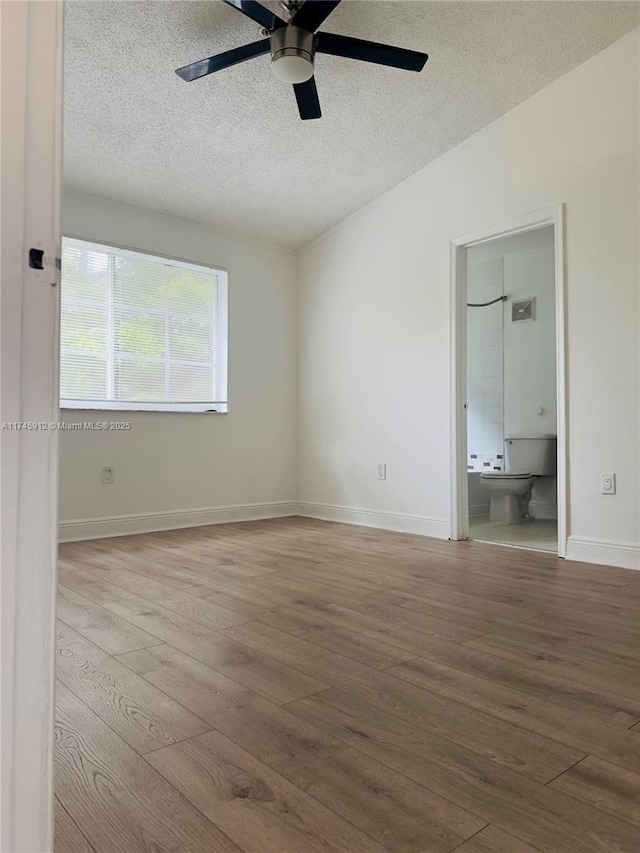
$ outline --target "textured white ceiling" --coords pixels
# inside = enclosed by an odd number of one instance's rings
[[[66,189],[228,229],[238,229],[294,247],[303,245],[508,110],[640,24],[640,5],[636,2],[548,2],[431,2],[427,0],[345,0],[323,25],[325,30],[425,51],[431,56],[421,75],[319,54],[316,63],[316,78],[323,111],[320,121],[300,121],[291,87],[272,77],[267,55],[188,84],[176,77],[174,68],[261,38],[259,26],[218,0],[202,2],[128,2],[73,0],[66,3],[64,180]]]

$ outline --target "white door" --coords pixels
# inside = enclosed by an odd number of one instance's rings
[[[52,771],[56,532],[57,522],[57,432],[49,427],[58,421],[58,364],[59,274],[54,261],[59,256],[62,99],[62,2],[3,1],[0,5],[1,64],[2,248],[0,271],[0,416],[3,426],[0,435],[2,599],[2,799],[1,848],[4,853],[49,853],[52,849]],[[33,267],[29,267],[29,250],[34,248]]]

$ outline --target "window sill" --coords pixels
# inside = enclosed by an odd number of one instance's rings
[[[102,401],[97,402],[65,400],[60,402],[60,408],[64,410],[79,410],[113,412],[143,412],[168,413],[228,414],[228,403],[186,403],[164,404],[159,403],[119,402],[110,403]]]

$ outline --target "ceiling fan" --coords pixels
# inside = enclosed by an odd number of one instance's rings
[[[289,20],[285,21],[254,0],[222,0],[262,26],[263,39],[222,53],[177,69],[178,76],[188,82],[266,53],[271,52],[271,69],[277,78],[293,85],[301,119],[318,119],[322,116],[314,75],[314,59],[317,52],[359,60],[418,72],[422,70],[428,58],[427,54],[374,42],[317,31],[341,0],[290,0],[280,3],[289,15]]]

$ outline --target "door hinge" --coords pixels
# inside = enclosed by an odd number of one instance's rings
[[[44,250],[36,248],[29,248],[29,267],[38,270],[42,270],[46,267],[52,267],[58,270],[61,270],[61,259],[58,257],[52,258],[44,254]]]

